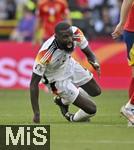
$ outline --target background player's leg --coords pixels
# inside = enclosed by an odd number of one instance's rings
[[[132,78],[129,88],[129,102],[132,106],[134,110],[134,66],[131,66],[132,70],[131,68],[132,72]]]
[[[130,99],[134,91],[134,66],[130,67],[132,68],[132,76],[131,81],[129,87],[129,99]]]
[[[127,46],[127,50],[128,62],[131,68],[132,72],[132,77],[131,82],[129,86],[129,100],[126,105],[121,108],[121,112],[134,126],[134,33],[126,31],[124,31],[124,39],[126,43]]]

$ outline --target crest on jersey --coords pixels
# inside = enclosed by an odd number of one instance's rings
[[[42,72],[43,67],[39,64],[38,63],[35,67],[35,68],[38,72]]]

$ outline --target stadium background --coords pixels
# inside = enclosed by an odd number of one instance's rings
[[[87,62],[85,57],[78,48],[73,54],[73,57],[78,60],[83,65],[92,71],[96,79],[102,88],[102,95],[94,99],[98,108],[96,116],[92,119],[90,123],[75,123],[73,124],[66,121],[61,115],[58,108],[53,102],[51,93],[45,93],[42,89],[40,93],[41,124],[49,124],[51,128],[51,149],[54,150],[108,150],[131,150],[134,145],[134,136],[132,128],[127,128],[127,121],[120,117],[120,108],[127,100],[127,91],[129,83],[130,70],[127,64],[126,57],[126,48],[121,38],[114,42],[111,37],[111,33],[117,22],[118,22],[120,5],[117,5],[117,2],[121,2],[123,0],[88,0],[104,7],[97,6],[92,9],[81,9],[81,7],[74,8],[74,6],[70,7],[73,23],[79,26],[85,33],[89,33],[90,36],[86,35],[89,40],[90,46],[95,53],[101,65],[101,78],[99,79],[94,71]],[[29,97],[29,85],[34,58],[39,47],[37,44],[33,49],[31,42],[20,42],[10,41],[9,37],[12,31],[17,24],[18,20],[16,19],[3,18],[2,11],[4,7],[0,7],[0,11],[0,124],[21,124],[32,125],[32,112]],[[109,30],[105,32],[102,27],[106,27],[102,16],[98,16],[98,14],[103,8],[107,8],[109,18],[111,18],[111,11],[115,13],[112,16],[112,21],[108,27]],[[87,17],[87,12],[94,12],[92,18],[98,18],[94,20],[95,24],[91,24],[93,20],[88,18],[80,18],[76,15],[83,13]],[[87,0],[81,0],[82,3],[78,6],[85,8],[85,5],[81,5]],[[71,107],[69,111],[76,112],[76,107]],[[0,6],[5,6],[2,3],[6,2],[6,0],[0,0]],[[18,6],[23,0],[16,0]],[[72,4],[76,4],[71,1],[67,0]],[[16,15],[20,18],[20,13]],[[112,8],[116,8],[117,9],[113,11]],[[25,0],[23,1],[27,2],[30,0]],[[114,6],[110,6],[112,2]],[[87,25],[85,31],[85,24]],[[86,24],[87,20],[89,24]],[[89,20],[92,20],[90,23]]]
[[[118,41],[111,40],[111,33],[118,21],[119,17],[119,12],[120,6],[122,1],[120,0],[116,1],[106,0],[91,1],[93,0],[79,0],[73,1],[67,0],[70,11],[70,16],[72,20],[73,25],[76,25],[82,29],[86,36],[89,40],[89,44],[90,46],[97,56],[101,65],[101,77],[99,81],[102,88],[107,89],[127,89],[129,82],[130,71],[127,65],[125,48],[126,48],[121,39],[118,39]],[[26,4],[29,8],[34,10],[37,7],[30,2],[36,4],[37,0],[5,0],[7,1],[0,0],[1,4],[3,4],[3,9],[1,9],[0,22],[0,83],[0,88],[19,88],[23,89],[28,88],[31,74],[32,65],[34,58],[39,46],[36,46],[33,51],[32,42],[27,42],[23,41],[23,43],[12,42],[8,39],[10,39],[10,35],[15,27],[16,27],[18,22],[22,15],[21,13],[22,5]],[[78,48],[73,55],[75,59],[76,59],[83,65],[89,69],[94,72],[87,62],[86,59]],[[7,8],[4,4],[9,5]],[[98,79],[95,74],[96,79]]]

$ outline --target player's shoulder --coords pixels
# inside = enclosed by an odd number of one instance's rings
[[[76,32],[76,30],[79,28],[75,26],[71,26],[73,33]]]
[[[37,61],[42,64],[45,64],[50,62],[53,54],[57,48],[56,44],[55,43],[55,39],[54,34],[53,36],[49,38],[46,42],[44,42],[39,51],[36,57],[36,61]]]
[[[75,35],[80,36],[84,36],[84,35],[82,31],[79,27],[73,26],[72,25],[72,30],[75,37]]]
[[[55,39],[55,36],[53,36],[55,35],[51,36],[48,40],[44,42],[39,51],[45,50],[49,49],[49,48],[52,44]]]

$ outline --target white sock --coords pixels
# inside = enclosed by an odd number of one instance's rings
[[[88,114],[81,109],[80,109],[74,114],[73,121],[77,121],[75,122],[85,120],[89,118],[89,117],[92,115]]]
[[[61,102],[65,105],[69,105],[69,102],[66,100],[62,98],[61,97]]]
[[[129,101],[125,106],[125,108],[134,109],[134,105],[132,105]]]

